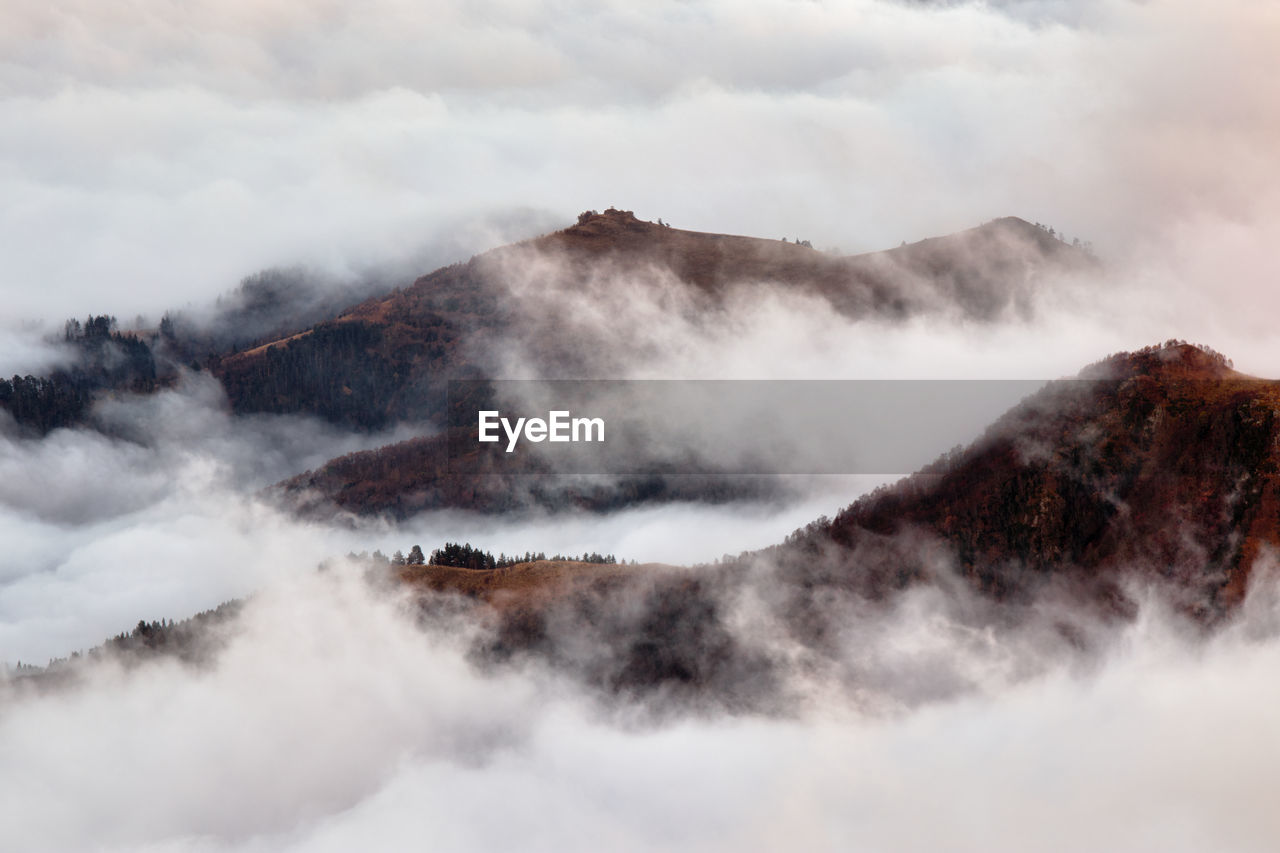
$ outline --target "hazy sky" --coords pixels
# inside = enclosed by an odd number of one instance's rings
[[[519,217],[497,231],[482,226],[493,213],[546,213],[525,229],[566,222],[581,209],[615,205],[693,229],[803,238],[849,251],[884,247],[1013,213],[1092,241],[1113,260],[1137,261],[1158,286],[1187,275],[1202,287],[1228,285],[1237,311],[1261,297],[1274,267],[1269,248],[1280,234],[1277,171],[1280,8],[1247,0],[1203,4],[1193,0],[972,3],[808,2],[804,0],[461,2],[143,1],[123,7],[80,0],[58,4],[5,0],[0,38],[0,279],[6,297],[0,320],[110,311],[122,317],[208,297],[267,264],[298,261],[341,269],[373,260],[394,260],[451,234],[461,254],[520,233]]]

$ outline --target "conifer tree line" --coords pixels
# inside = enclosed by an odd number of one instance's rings
[[[218,638],[210,634],[209,628],[233,619],[241,612],[245,600],[233,599],[183,620],[162,619],[150,621],[140,620],[132,630],[119,633],[87,651],[76,651],[65,657],[51,658],[46,667],[18,661],[14,669],[16,675],[30,675],[53,672],[75,665],[83,659],[93,660],[113,655],[124,661],[138,661],[150,656],[171,655],[188,662],[196,662],[207,659],[219,645]]]
[[[475,548],[469,544],[447,543],[441,548],[433,550],[428,560],[428,564],[476,569],[488,569],[503,568],[522,563],[537,561],[571,561],[609,565],[617,564],[617,558],[611,554],[606,555],[596,552],[584,553],[580,555],[567,555],[555,554],[549,557],[543,552],[507,555],[502,552],[496,557],[490,552]],[[407,559],[413,561],[415,554],[421,558],[421,550],[415,545]]]
[[[158,381],[156,360],[149,345],[134,334],[117,331],[117,318],[107,315],[90,316],[83,323],[75,319],[66,320],[62,342],[74,350],[75,360],[71,367],[57,370],[47,377],[19,376],[0,380],[0,408],[6,409],[16,422],[41,434],[77,423],[88,411],[94,391],[109,388],[145,393],[156,389]]]
[[[616,565],[620,562],[615,555],[592,552],[575,555],[556,554],[549,556],[544,552],[526,552],[522,555],[501,553],[495,557],[492,553],[472,546],[468,543],[458,543],[446,542],[443,547],[433,550],[428,557],[418,544],[413,545],[407,555],[398,550],[389,558],[377,550],[371,555],[350,553],[349,557],[355,559],[369,559],[394,565],[433,565],[482,570],[505,568],[524,563],[543,561],[581,562],[605,565]]]

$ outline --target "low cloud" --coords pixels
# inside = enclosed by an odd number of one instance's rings
[[[420,628],[402,600],[383,597],[344,573],[328,572],[266,586],[247,607],[213,668],[193,669],[162,662],[127,671],[98,665],[79,686],[8,702],[0,718],[0,741],[9,757],[0,778],[8,837],[26,849],[57,849],[338,850],[354,842],[392,848],[428,840],[463,849],[570,848],[607,843],[635,849],[772,849],[799,839],[810,849],[1080,849],[1266,850],[1276,830],[1266,798],[1277,766],[1268,711],[1280,697],[1268,673],[1279,663],[1274,591],[1260,590],[1237,623],[1205,643],[1152,602],[1085,667],[1067,665],[1071,657],[997,632],[961,637],[951,602],[929,596],[905,603],[849,648],[853,659],[884,655],[882,690],[912,692],[912,684],[958,678],[966,690],[945,690],[904,705],[860,705],[815,689],[798,712],[776,716],[676,716],[657,726],[620,717],[555,673],[532,665],[480,673],[466,659],[473,628],[458,631],[447,616]]]
[[[609,515],[531,515],[519,521],[460,512],[430,513],[393,526],[379,519],[344,519],[336,525],[300,520],[276,506],[263,489],[342,454],[407,438],[407,428],[375,434],[350,433],[315,419],[298,416],[231,416],[218,382],[206,374],[184,373],[177,387],[148,396],[125,395],[100,399],[91,413],[99,429],[59,429],[40,439],[0,435],[0,532],[5,536],[7,557],[0,564],[0,661],[42,662],[96,644],[143,619],[180,618],[250,592],[276,577],[293,577],[348,551],[407,549],[416,542],[428,550],[449,541],[469,541],[495,552],[614,553],[623,558],[680,563],[709,561],[726,553],[767,546],[818,514],[834,512],[851,497],[884,482],[884,477],[811,478],[795,484],[803,498],[788,503],[724,508],[680,504]]]
[[[42,660],[92,645],[144,618],[180,618],[252,590],[267,578],[307,568],[357,542],[354,530],[311,528],[280,513],[256,493],[280,479],[347,452],[398,438],[399,434],[353,435],[307,417],[231,417],[219,384],[206,374],[186,374],[175,389],[139,397],[128,395],[98,401],[93,415],[101,429],[58,429],[41,439],[0,436],[0,529],[6,533],[7,555],[0,567],[0,657],[8,662]]]
[[[843,7],[763,1],[744,13],[739,4],[590,5],[570,15],[547,7],[479,13],[452,2],[423,8],[383,2],[353,15],[341,6],[200,4],[181,13],[156,3],[128,16],[87,3],[57,12],[19,3],[4,36],[14,44],[0,82],[10,94],[0,109],[0,162],[5,162],[4,284],[13,315],[51,318],[106,309],[124,318],[210,298],[257,268],[301,262],[341,271],[402,257],[456,225],[515,207],[542,213],[496,237],[527,236],[586,207],[617,204],[685,228],[805,239],[846,250],[873,250],[1014,213],[1093,241],[1118,268],[1115,285],[1141,291],[1134,303],[1160,324],[1228,350],[1223,335],[1243,332],[1260,339],[1280,207],[1274,151],[1274,11],[1242,0],[1206,8],[1191,1],[900,5],[868,0]],[[453,261],[487,244],[469,239],[457,255],[428,262]],[[1070,346],[1070,333],[1050,329],[1054,345]],[[1214,300],[1196,296],[1207,281],[1214,283]]]

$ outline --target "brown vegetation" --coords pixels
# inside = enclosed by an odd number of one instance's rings
[[[569,298],[600,274],[621,287],[644,286],[628,279],[627,270],[667,270],[708,310],[732,288],[774,285],[823,298],[844,315],[900,318],[924,311],[950,311],[981,320],[1028,308],[1035,270],[1077,268],[1091,263],[1087,255],[1020,219],[1001,219],[965,232],[873,254],[843,257],[785,241],[685,231],[640,220],[627,211],[584,212],[577,224],[553,234],[502,248],[437,271],[388,296],[368,300],[309,331],[211,362],[237,412],[307,412],[360,428],[378,428],[399,420],[419,421],[444,429],[447,419],[446,385],[450,379],[483,378],[484,366],[474,359],[516,339],[545,376],[580,375],[599,359],[584,343],[553,332],[564,315],[553,306],[546,317],[531,317],[509,299],[512,272],[550,258],[553,280],[543,282],[548,299]],[[309,507],[326,500],[349,512],[405,514],[449,505],[502,512],[527,501],[506,477],[464,476],[447,472],[443,441],[423,438],[374,452],[346,457],[285,484],[291,494],[306,492]],[[642,478],[601,494],[593,488],[545,499],[535,494],[533,502],[543,506],[584,505],[605,509],[639,499],[683,494],[716,501],[740,495],[742,487],[719,481],[671,483]]]
[[[500,609],[541,604],[576,591],[588,589],[603,589],[617,584],[625,578],[668,571],[671,567],[658,564],[606,564],[561,560],[540,560],[492,570],[476,570],[458,567],[426,564],[395,567],[397,579],[411,587],[438,592],[456,593],[491,604]]]
[[[741,478],[711,474],[668,476],[658,473],[630,476],[559,476],[536,457],[518,451],[509,458],[480,453],[471,433],[462,434],[462,443],[455,440],[461,429],[433,436],[416,438],[375,449],[345,455],[277,485],[277,493],[298,512],[322,518],[337,510],[358,515],[383,515],[402,520],[424,511],[451,508],[490,513],[510,513],[527,509],[604,511],[655,502],[692,501],[708,503],[775,499],[784,493],[784,487],[765,478]]]
[[[900,318],[924,311],[956,311],[973,318],[990,320],[1009,310],[1028,311],[1035,270],[1080,267],[1091,263],[1087,255],[1049,236],[1045,231],[1016,218],[1000,219],[965,232],[867,255],[837,256],[785,241],[685,231],[636,219],[630,212],[613,210],[584,216],[578,224],[541,238],[507,246],[433,272],[402,290],[361,303],[309,331],[215,360],[210,365],[226,387],[233,409],[239,412],[310,412],[338,422],[374,428],[399,419],[443,423],[445,382],[449,379],[480,378],[481,369],[471,359],[488,344],[516,334],[531,318],[513,314],[507,304],[510,271],[541,257],[554,259],[562,292],[573,293],[602,268],[625,282],[627,269],[665,269],[689,287],[714,299],[731,286],[773,284],[822,297],[844,315]],[[551,376],[577,365],[543,364]]]
[[[851,618],[866,618],[914,585],[967,586],[991,607],[958,617],[1010,626],[1048,611],[1064,642],[1088,645],[1087,614],[1110,621],[1136,612],[1128,593],[1139,586],[1155,588],[1184,613],[1212,626],[1238,607],[1262,553],[1280,545],[1280,478],[1278,470],[1280,383],[1239,375],[1218,353],[1179,342],[1113,357],[1032,397],[994,424],[980,441],[895,485],[866,496],[832,519],[819,519],[772,548],[696,569],[535,561],[489,572],[427,565],[401,568],[398,577],[416,590],[457,593],[483,603],[492,631],[480,642],[483,659],[497,661],[536,655],[613,693],[658,690],[667,696],[706,697],[733,707],[758,707],[776,697],[776,679],[793,663],[777,659],[729,626],[731,604],[747,591],[774,611],[770,624],[816,655],[843,656]],[[1077,607],[1037,609],[1052,601]],[[961,610],[966,596],[950,596]]]
[[[910,478],[858,501],[831,520],[810,527],[773,552],[807,583],[832,581],[843,570],[832,563],[831,554],[859,555],[842,582],[874,595],[933,577],[941,554],[977,589],[1001,599],[1023,599],[1049,585],[1071,587],[1125,608],[1121,587],[1132,578],[1160,584],[1188,611],[1211,621],[1239,605],[1261,553],[1280,544],[1280,383],[1239,375],[1220,354],[1178,341],[1114,357],[1085,370],[1080,380],[1055,383],[1007,414],[971,447]]]

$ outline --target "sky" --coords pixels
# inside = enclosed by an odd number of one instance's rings
[[[1047,282],[1032,315],[983,325],[949,316],[888,323],[851,321],[782,288],[730,300],[714,328],[667,317],[639,291],[574,322],[585,339],[613,340],[614,305],[655,321],[627,332],[639,353],[625,374],[645,378],[1055,378],[1111,353],[1177,337],[1209,344],[1249,372],[1280,378],[1275,332],[1280,212],[1280,6],[1260,0],[1029,0],[932,2],[760,0],[409,2],[405,0],[138,0],[132,3],[0,1],[0,376],[49,369],[60,356],[41,342],[69,316],[157,317],[168,308],[205,305],[261,268],[302,264],[338,281],[393,269],[405,281],[473,253],[570,224],[579,211],[616,206],[679,228],[808,241],[829,252],[873,251],[1015,215],[1092,243],[1105,265],[1095,275]],[[104,400],[96,414],[133,438],[63,429],[37,441],[0,429],[0,663],[43,660],[91,646],[143,619],[178,618],[256,592],[215,667],[98,668],[77,689],[0,704],[0,824],[31,850],[342,850],[369,839],[400,846],[426,838],[453,849],[697,849],[768,849],[803,838],[815,849],[1270,850],[1279,829],[1267,796],[1280,782],[1272,721],[1280,629],[1274,580],[1260,584],[1238,621],[1210,642],[1150,602],[1088,662],[958,620],[950,605],[925,597],[852,632],[845,661],[877,664],[890,699],[939,683],[939,701],[860,704],[821,680],[805,686],[806,703],[785,719],[696,715],[642,725],[558,673],[524,667],[494,676],[471,667],[456,623],[422,630],[402,602],[315,567],[337,554],[466,540],[494,551],[601,551],[646,561],[693,563],[769,544],[880,481],[830,483],[788,507],[661,507],[602,517],[482,518],[453,514],[336,525],[288,517],[259,490],[329,458],[406,434],[354,435],[305,418],[230,418],[223,392],[204,374],[149,398]]]
[[[345,273],[444,246],[420,267],[568,223],[579,210],[613,205],[690,229],[800,239],[844,251],[873,250],[1015,214],[1090,241],[1121,271],[1122,287],[1180,294],[1160,328],[1187,327],[1230,355],[1228,335],[1262,334],[1256,306],[1273,307],[1269,283],[1280,205],[1273,151],[1277,141],[1276,11],[1270,4],[1237,0],[1205,6],[1190,0],[972,3],[814,2],[570,2],[451,3],[143,2],[122,9],[89,2],[47,4],[6,0],[0,46],[0,282],[8,324],[106,311],[124,317],[207,300],[262,267],[299,262]]]

